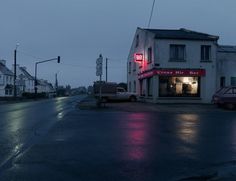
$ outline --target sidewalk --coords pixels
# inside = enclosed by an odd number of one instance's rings
[[[96,105],[96,101],[97,100],[92,97],[88,97],[86,98],[80,102],[79,102],[77,107],[81,110],[95,110],[112,111],[133,112],[167,112],[190,113],[194,113],[215,112],[232,112],[232,110],[221,109],[216,106],[217,105],[209,104],[186,104],[188,103],[182,104],[178,103],[174,104],[166,104],[168,103],[162,104],[158,104],[143,102],[109,102],[104,105],[104,106],[99,107]]]

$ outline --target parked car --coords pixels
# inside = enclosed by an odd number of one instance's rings
[[[224,106],[225,107],[231,109],[236,108],[236,86],[230,86],[228,87],[224,87],[220,89],[213,95],[212,100],[213,103],[218,105],[220,107]]]
[[[99,82],[95,82],[93,88],[94,86],[94,94],[95,98],[99,99],[100,97],[100,85],[101,87],[101,98],[102,102],[113,101],[131,101],[133,102],[137,100],[137,94],[132,92],[128,92],[123,88],[118,86],[118,84],[110,82],[101,82],[101,85]]]

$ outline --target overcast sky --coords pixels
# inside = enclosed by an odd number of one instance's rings
[[[83,85],[88,86],[98,79],[95,74],[95,62],[100,53],[105,57],[109,57],[109,66],[108,77],[109,81],[122,82],[126,82],[126,61],[135,31],[137,27],[146,27],[147,25],[153,0],[0,0],[0,59],[7,59],[7,66],[10,68],[13,62],[13,52],[18,41],[19,43],[17,58],[17,63],[21,66],[26,66],[28,71],[33,75],[35,62],[61,56],[61,63],[51,62],[39,65],[38,72],[39,77],[48,80],[54,84],[55,80],[55,75],[58,71],[59,84],[64,85],[70,84],[73,88]],[[220,36],[219,44],[225,44],[236,45],[236,16],[235,12],[236,0],[156,0],[156,3],[151,24],[151,28],[174,29],[185,28]]]

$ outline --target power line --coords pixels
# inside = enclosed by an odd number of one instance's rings
[[[155,1],[157,0],[153,0],[152,8],[151,11],[148,24],[148,28],[150,27],[151,19],[152,21],[153,12],[155,4]]]

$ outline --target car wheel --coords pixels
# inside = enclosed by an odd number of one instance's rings
[[[131,96],[130,99],[131,102],[135,102],[137,100],[135,96]]]
[[[226,106],[226,108],[231,110],[234,109],[235,105],[234,107],[234,104],[230,103],[227,103]]]

